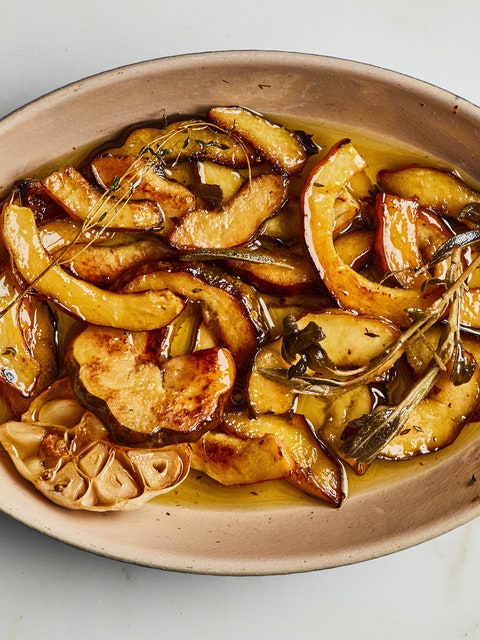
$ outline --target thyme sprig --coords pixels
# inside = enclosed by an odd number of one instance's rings
[[[412,319],[412,324],[365,366],[351,369],[342,369],[330,362],[328,369],[325,365],[326,361],[323,357],[321,370],[310,365],[313,374],[303,373],[299,370],[288,368],[264,368],[258,369],[267,379],[287,385],[295,392],[313,395],[336,395],[364,384],[371,383],[387,370],[391,368],[397,359],[403,354],[410,343],[416,339],[423,339],[426,332],[449,312],[455,314],[455,323],[450,325],[455,347],[458,352],[458,365],[462,360],[462,352],[460,304],[466,281],[480,265],[480,256],[477,256],[464,270],[461,262],[460,247],[454,247],[449,249],[452,256],[452,262],[444,281],[445,290],[427,309],[406,309]],[[443,359],[437,353],[433,352],[434,359],[438,360],[440,367],[447,369]],[[284,331],[283,342],[289,342],[291,330]],[[292,328],[292,318],[286,318],[285,323]],[[303,355],[299,352],[300,360]]]
[[[450,377],[455,385],[467,383],[474,373],[476,365],[466,357],[460,335],[460,325],[463,285],[454,289],[446,325],[443,330],[433,357],[424,375],[419,379],[401,402],[394,407],[386,406],[379,406],[374,411],[349,422],[344,430],[344,434],[349,434],[339,450],[345,458],[360,474],[365,472],[371,463],[388,443],[401,432],[413,411],[428,394],[447,365],[453,361]],[[447,279],[454,283],[458,281],[462,270],[460,249],[456,247],[453,251]]]
[[[192,134],[202,130],[216,131],[231,137],[243,150],[246,159],[249,184],[252,178],[251,163],[247,148],[243,142],[231,132],[216,124],[197,119],[191,119],[167,131],[167,121],[163,122],[164,131],[141,149],[127,169],[120,176],[115,176],[111,183],[89,212],[75,236],[51,261],[49,265],[18,293],[14,300],[0,310],[0,319],[16,305],[19,304],[35,289],[35,285],[55,266],[60,266],[72,259],[71,248],[78,245],[85,234],[91,234],[87,243],[83,243],[74,257],[78,256],[99,238],[103,232],[111,228],[115,220],[132,199],[148,171],[155,169],[161,172],[167,165],[166,157],[175,154],[173,160],[169,159],[168,166],[177,165],[183,150],[192,142]],[[202,146],[217,145],[220,149],[226,146],[212,139],[211,144],[193,137],[194,142]]]
[[[142,147],[129,166],[121,175],[115,177],[110,186],[102,195],[85,220],[82,226],[82,232],[88,231],[93,227],[99,227],[103,230],[109,227],[122,210],[134,196],[136,191],[149,171],[153,169],[162,174],[167,167],[172,167],[178,164],[182,157],[182,153],[192,142],[200,148],[208,146],[215,146],[221,149],[227,148],[225,144],[214,141],[204,141],[195,137],[195,132],[207,130],[224,134],[234,139],[243,151],[247,166],[249,184],[251,182],[252,174],[250,158],[245,144],[230,132],[213,123],[206,122],[202,120],[191,119],[170,129],[165,130],[158,136]],[[109,215],[109,223],[104,225],[98,225],[102,222]]]
[[[472,241],[472,234],[466,232],[458,241],[445,243],[435,252],[444,259],[451,256],[451,261],[444,281],[445,291],[429,308],[408,310],[413,323],[398,338],[366,366],[347,370],[340,369],[325,356],[320,344],[324,337],[321,328],[308,325],[304,330],[299,331],[292,318],[287,318],[282,346],[282,355],[285,361],[290,364],[289,368],[265,368],[260,371],[265,377],[288,386],[292,391],[300,394],[334,396],[375,380],[379,374],[390,368],[412,341],[419,339],[425,340],[432,352],[432,357],[425,373],[415,384],[402,401],[396,406],[378,406],[371,412],[349,422],[344,430],[345,440],[340,449],[340,453],[358,473],[363,473],[393,437],[399,434],[414,409],[428,395],[441,373],[450,367],[450,380],[456,385],[467,383],[471,378],[477,366],[464,350],[461,333],[461,311],[466,282],[474,270],[480,266],[480,256],[476,257],[465,270],[462,263],[462,248],[473,241],[480,239],[480,234],[475,234],[476,239]],[[446,322],[436,348],[430,345],[425,336],[428,329],[446,317]],[[313,373],[307,375],[307,365]],[[299,359],[291,364],[295,355]]]

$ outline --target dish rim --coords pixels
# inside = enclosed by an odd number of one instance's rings
[[[176,557],[150,559],[137,550],[126,553],[119,541],[116,548],[110,550],[99,546],[99,541],[94,539],[78,541],[72,528],[66,535],[43,520],[28,514],[27,508],[19,514],[18,505],[6,504],[3,495],[0,499],[0,510],[26,525],[53,538],[82,549],[121,561],[169,570],[226,575],[266,575],[310,571],[359,562],[404,549],[450,531],[480,515],[480,500],[472,503],[471,507],[437,517],[435,521],[410,532],[404,530],[401,535],[393,533],[378,545],[366,544],[325,557],[320,554],[306,562],[304,557],[267,559],[260,567],[257,557],[243,562],[239,558],[229,562],[227,558],[220,555],[201,558],[191,558],[188,564],[180,554]],[[233,66],[253,62],[273,65],[278,64],[287,57],[290,65],[306,66],[310,64],[322,63],[324,68],[348,71],[358,76],[363,74],[372,79],[411,90],[451,108],[451,104],[460,105],[462,113],[470,114],[480,122],[480,109],[472,103],[438,86],[402,73],[363,62],[323,55],[275,50],[246,49],[242,50],[227,50],[187,53],[141,61],[99,72],[67,84],[30,101],[0,119],[0,135],[3,128],[15,127],[17,122],[27,119],[32,111],[37,111],[56,102],[67,100],[86,89],[93,91],[118,78],[127,80],[160,66],[167,66],[171,69],[178,68],[186,64],[203,65],[217,64],[221,61]],[[22,480],[13,481],[17,495],[22,495],[21,502],[31,491]],[[151,512],[151,505],[140,510],[138,515]],[[52,513],[48,504],[41,514]],[[480,460],[480,444],[476,442],[478,450],[474,448]],[[91,513],[85,518],[81,516],[84,521],[90,520]],[[461,451],[453,457],[462,458]],[[263,510],[253,509],[258,514]],[[62,508],[52,505],[54,510]]]

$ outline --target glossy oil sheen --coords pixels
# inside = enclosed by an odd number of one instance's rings
[[[449,449],[407,463],[374,465],[367,478],[351,479],[348,501],[337,511],[284,486],[234,489],[228,495],[209,481],[193,476],[182,489],[161,501],[157,499],[138,511],[102,515],[64,510],[42,499],[31,487],[16,476],[4,454],[0,453],[1,509],[21,521],[53,537],[95,553],[148,566],[190,572],[237,575],[300,572],[357,562],[403,549],[450,530],[480,514],[479,487],[471,479],[479,476],[480,442],[472,424]],[[17,111],[0,122],[0,192],[6,194],[17,178],[41,173],[59,164],[63,158],[83,158],[91,148],[117,136],[129,123],[156,120],[164,113],[202,113],[211,105],[243,104],[265,114],[276,114],[287,122],[323,124],[333,139],[347,131],[390,148],[398,146],[419,157],[433,158],[477,181],[480,162],[480,110],[454,95],[418,81],[374,67],[331,58],[293,53],[239,51],[201,54],[154,60],[108,72],[66,87]]]

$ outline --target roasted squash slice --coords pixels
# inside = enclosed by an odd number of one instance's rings
[[[113,328],[89,326],[74,338],[66,355],[67,368],[75,392],[81,403],[98,416],[109,430],[114,440],[122,444],[140,446],[159,446],[198,439],[203,432],[216,426],[221,417],[222,409],[233,386],[235,375],[235,365],[232,357],[226,349],[214,348],[197,351],[189,355],[174,357],[162,363],[157,362],[150,345],[151,332],[129,332]]]
[[[218,107],[210,109],[208,116],[211,121],[249,143],[258,151],[262,158],[273,164],[280,172],[289,174],[298,172],[302,169],[308,157],[305,148],[300,139],[295,133],[278,124],[273,123],[259,114],[241,107]]]
[[[242,437],[233,433],[215,430],[205,433],[200,440],[190,445],[192,457],[191,462],[192,468],[204,473],[218,482],[226,486],[237,485],[243,486],[267,481],[283,479],[291,475],[295,467],[295,461],[283,443],[273,434],[263,434],[257,437]]]
[[[7,395],[13,399],[10,392],[28,398],[41,391],[54,379],[57,369],[56,356],[55,327],[52,314],[46,303],[31,295],[24,296],[7,262],[0,274],[0,307],[3,311],[0,316],[0,380],[8,387]]]
[[[178,225],[169,236],[169,242],[175,247],[182,250],[202,248],[224,248],[235,247],[248,241],[256,234],[261,224],[277,212],[285,203],[287,196],[287,183],[286,179],[275,174],[265,174],[251,178],[224,207],[218,210],[210,211],[201,209],[189,212],[181,219]]]
[[[44,187],[52,198],[75,220],[85,221],[89,226],[98,226],[104,228],[136,229],[161,231],[164,227],[164,214],[159,204],[151,200],[138,201],[125,198],[121,199],[107,192],[103,192],[89,182],[72,165],[68,165],[63,168],[51,174],[42,181]]]
[[[335,507],[339,507],[345,497],[346,483],[343,467],[336,458],[332,456],[318,438],[304,416],[298,415],[274,415],[264,414],[255,419],[250,419],[244,412],[228,413],[225,418],[224,429],[240,437],[247,438],[259,438],[267,436],[274,436],[282,445],[287,454],[293,458],[294,464],[293,469],[287,480],[300,490]]]
[[[340,258],[334,243],[334,207],[337,196],[349,181],[357,174],[365,170],[366,164],[349,139],[343,140],[332,148],[307,179],[302,198],[304,214],[305,240],[309,252],[325,285],[341,307],[363,314],[381,316],[392,321],[399,326],[408,326],[411,320],[405,310],[409,308],[424,308],[430,305],[439,295],[434,287],[427,287],[424,291],[389,287],[374,282],[355,271]]]
[[[140,293],[120,294],[104,290],[71,275],[61,268],[44,249],[31,209],[8,204],[4,209],[2,223],[3,236],[16,268],[25,281],[35,290],[68,312],[92,324],[118,327],[134,330],[148,330],[164,326],[180,313],[184,306],[184,300],[168,291],[144,291]]]

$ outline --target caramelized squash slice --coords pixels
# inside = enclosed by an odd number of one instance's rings
[[[247,298],[234,286],[229,281],[226,275],[216,278],[205,265],[200,263],[190,264],[184,261],[176,264],[162,262],[145,266],[125,284],[121,290],[126,293],[166,289],[179,296],[200,303],[205,323],[216,337],[219,344],[228,348],[234,357],[239,371],[246,370],[261,339],[260,324],[255,322],[256,309],[249,306]]]
[[[294,467],[287,479],[300,490],[335,507],[339,507],[344,499],[346,490],[346,479],[342,465],[327,450],[315,434],[311,426],[303,416],[273,415],[263,414],[254,419],[251,419],[243,412],[225,414],[224,430],[243,438],[259,438],[273,435],[280,442],[294,461]]]
[[[267,481],[283,479],[291,475],[295,467],[295,461],[283,443],[273,434],[263,434],[257,437],[242,437],[235,434],[222,431],[208,431],[197,442],[190,444],[191,454],[191,468],[204,473],[218,482],[226,486],[239,485],[249,485]]]
[[[480,370],[478,365],[470,381],[455,387],[450,379],[450,371],[446,370],[440,377],[428,398],[418,405],[410,417],[401,434],[392,439],[382,450],[381,457],[394,460],[402,460],[441,449],[451,443],[457,436],[467,420],[477,409],[479,397]],[[442,333],[442,324],[436,324],[424,334],[422,338],[411,343],[406,352],[406,358],[416,378],[425,374],[430,363],[432,351],[436,348]],[[467,353],[471,354],[477,363],[480,361],[480,343],[475,336],[463,335],[463,343]]]
[[[308,313],[298,319],[297,325],[300,330],[306,327],[310,321],[321,327],[325,336],[321,346],[338,368],[350,369],[366,365],[398,337],[399,329],[391,323],[374,316],[358,316],[350,312],[336,309],[330,309],[316,313]],[[262,371],[268,369],[288,369],[289,365],[282,357],[282,337],[279,338],[261,347],[256,354],[251,371],[248,388],[248,395],[251,408],[257,416],[263,413],[285,414],[291,411],[296,395],[288,385],[265,377]],[[394,362],[388,362],[385,366],[385,372],[392,366]]]
[[[297,135],[283,126],[273,123],[259,114],[241,107],[218,107],[210,109],[207,116],[212,122],[249,143],[256,149],[263,159],[273,164],[281,173],[290,174],[299,172],[303,167],[307,159],[307,154],[304,146]]]
[[[432,167],[416,166],[410,166],[392,170],[381,170],[378,174],[378,179],[381,186],[385,191],[404,198],[415,199],[419,205],[431,209],[441,215],[456,218],[465,205],[475,203],[480,203],[480,193],[470,188],[456,175],[446,170]],[[467,220],[463,220],[464,224],[469,224]]]
[[[53,257],[58,260],[61,266],[68,269],[72,274],[84,281],[103,287],[112,284],[131,268],[150,262],[161,260],[169,257],[169,249],[156,237],[145,236],[116,244],[82,243],[77,243],[67,248],[58,249],[52,253]]]
[[[255,154],[248,144],[243,143],[234,136],[200,119],[174,121],[163,128],[149,127],[140,127],[132,131],[121,146],[108,149],[109,154],[123,156],[153,155],[160,159],[161,165],[167,167],[186,162],[207,160],[223,165],[236,168],[245,168],[257,161]]]
[[[452,443],[456,438],[469,417],[476,409],[480,395],[480,369],[477,367],[473,376],[470,381],[456,387],[450,379],[450,370],[443,372],[430,394],[414,408],[401,433],[391,440],[380,452],[379,457],[394,460],[405,460],[417,455],[425,454],[436,451]]]
[[[159,204],[151,200],[144,200],[120,199],[107,192],[102,192],[85,179],[73,166],[68,165],[43,179],[42,184],[52,198],[75,220],[85,221],[89,226],[98,226],[104,228],[114,228],[138,230],[150,230],[161,231],[164,227],[164,214]]]
[[[355,271],[359,270],[367,264],[373,254],[373,246],[375,238],[375,230],[369,229],[356,229],[341,235],[335,241],[335,249],[341,260]]]
[[[156,447],[178,442],[195,440],[205,431],[215,427],[221,418],[222,409],[233,386],[235,375],[235,365],[232,357],[226,349],[214,348],[197,351],[189,355],[174,357],[162,363],[157,362],[149,340],[155,339],[150,332],[131,332],[105,327],[95,327],[90,325],[73,339],[66,356],[66,363],[75,393],[82,404],[98,416],[109,430],[115,441],[127,445]]]
[[[130,157],[119,157],[107,155],[103,155],[95,158],[90,165],[93,173],[99,185],[105,190],[113,190],[115,197],[130,198],[134,200],[148,200],[155,201],[160,207],[166,218],[180,218],[195,207],[196,199],[193,193],[185,186],[179,182],[166,177],[157,172],[151,164],[144,158],[134,159]]]
[[[217,185],[221,190],[223,204],[227,203],[238,191],[247,178],[236,169],[209,161],[196,162],[196,170],[200,184],[211,185]]]
[[[317,291],[320,284],[318,274],[312,264],[309,256],[305,254],[303,248],[288,247],[290,248],[274,248],[270,249],[252,248],[250,252],[252,256],[266,257],[270,261],[258,262],[232,258],[226,259],[224,263],[228,269],[261,291],[290,295]]]
[[[334,241],[334,208],[336,198],[352,177],[366,169],[366,163],[349,140],[343,140],[332,148],[322,161],[314,168],[306,182],[302,198],[304,214],[304,230],[306,246],[327,288],[341,307],[354,311],[360,314],[378,315],[390,320],[399,326],[408,326],[411,320],[405,310],[409,308],[426,308],[438,297],[438,293],[434,287],[427,287],[425,291],[404,289],[385,286],[372,281],[355,271],[342,260],[336,249]]]
[[[376,227],[375,252],[377,261],[386,274],[390,274],[403,287],[413,289],[421,287],[429,277],[428,271],[421,269],[424,265],[417,237],[418,202],[386,194],[381,194],[377,197],[375,209]]]
[[[121,294],[103,290],[71,275],[61,268],[47,253],[42,244],[32,211],[28,208],[15,205],[7,205],[3,210],[2,229],[5,242],[18,272],[31,287],[68,312],[89,323],[135,330],[148,330],[165,326],[182,311],[185,303],[183,299],[168,291],[144,291],[140,293]]]
[[[180,221],[178,225],[169,236],[169,242],[175,247],[182,250],[202,248],[225,248],[234,247],[247,242],[255,235],[263,222],[275,214],[285,203],[287,196],[287,183],[286,179],[275,174],[263,174],[248,180],[235,196],[219,210],[208,211],[203,209],[198,209],[186,214]]]
[[[74,221],[70,218],[63,218],[50,221],[38,225],[38,232],[43,246],[49,253],[53,253],[74,243],[93,244],[126,241],[128,237],[131,241],[135,237],[131,232],[117,231],[96,228],[90,229],[85,229],[80,221]],[[121,237],[119,241],[119,233]]]
[[[24,397],[31,397],[44,389],[54,378],[57,370],[56,355],[55,328],[51,311],[45,303],[32,295],[22,296],[22,292],[11,270],[9,264],[5,264],[0,276],[0,309],[9,309],[0,315],[0,379],[8,388],[7,395],[15,392]]]

